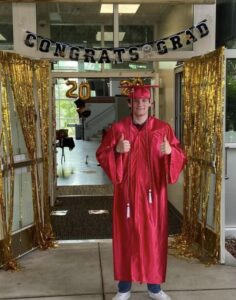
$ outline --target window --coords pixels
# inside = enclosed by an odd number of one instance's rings
[[[66,95],[66,91],[70,88],[66,84],[67,80],[62,78],[58,78],[55,87],[55,92],[56,114],[56,129],[68,129],[68,132],[69,136],[75,136],[75,124],[79,124],[79,116],[77,112],[75,103],[73,102],[77,99],[75,98],[67,98]],[[79,80],[76,78],[68,79],[68,80],[75,81],[78,83]],[[75,95],[77,92],[79,91],[75,91]]]
[[[236,142],[236,59],[227,59],[226,66],[226,122],[226,131],[225,138],[226,142]]]
[[[12,11],[12,4],[10,3],[1,3],[0,12],[0,50],[13,50],[13,30]]]
[[[112,12],[108,13],[100,13],[101,4],[96,2],[85,3],[38,3],[37,6],[37,34],[41,36],[55,41],[77,46],[88,48],[103,48],[114,47],[113,37],[114,29],[113,19],[115,19]],[[117,27],[119,39],[119,47],[127,47],[140,45],[164,38],[168,38],[169,36],[184,30],[189,27],[193,26],[193,4],[178,5],[151,3],[144,3],[139,5],[137,11],[132,14],[122,13],[118,13],[118,22]],[[80,71],[99,71],[114,69],[149,70],[153,69],[152,62],[131,63],[125,63],[93,64],[86,65],[83,61],[83,57],[81,54],[78,69]],[[192,44],[175,50],[177,51],[192,50]],[[171,41],[166,41],[167,48],[172,48]],[[155,51],[155,45],[153,49]]]

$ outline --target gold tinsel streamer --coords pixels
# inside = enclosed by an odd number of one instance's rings
[[[0,146],[2,149],[3,154],[1,162],[0,175],[0,205],[2,225],[3,239],[3,258],[5,265],[5,269],[15,270],[19,270],[19,266],[17,262],[14,258],[12,252],[12,241],[11,236],[13,220],[13,211],[14,189],[14,180],[13,157],[12,136],[11,129],[10,116],[10,112],[8,100],[8,87],[7,83],[9,78],[5,72],[4,60],[2,58],[2,53],[0,53],[0,63],[1,85],[1,101],[2,123],[2,129],[0,142]]]
[[[175,237],[173,241],[170,245],[170,248],[175,249],[178,256],[188,257],[196,257],[208,263],[212,263],[217,262],[219,258],[220,240],[220,212],[222,169],[223,129],[223,91],[224,81],[223,77],[224,59],[224,49],[222,48],[203,56],[191,59],[184,64],[184,146],[188,161],[185,171],[184,180],[184,200],[183,223],[182,234]],[[212,174],[215,174],[214,199],[214,228],[212,233],[213,239],[207,240],[206,236],[208,231],[207,224],[208,208],[210,192],[212,183],[211,178]],[[207,252],[209,248],[212,253]]]
[[[55,246],[50,220],[49,211],[48,161],[49,141],[48,129],[49,125],[49,115],[48,111],[49,97],[49,90],[48,86],[49,78],[49,62],[43,62],[33,61],[16,54],[0,52],[1,68],[4,72],[4,77],[2,76],[1,80],[5,79],[9,83],[13,94],[15,106],[17,111],[28,152],[28,158],[33,162],[31,168],[33,208],[34,212],[34,219],[36,230],[36,239],[39,246],[43,249]],[[13,219],[13,194],[14,178],[11,177],[11,182],[12,188],[10,188],[11,193],[10,198],[3,194],[2,183],[0,184],[1,206],[0,206],[3,222],[3,228],[8,228],[4,232],[4,240],[6,247],[4,247],[4,263],[7,263],[7,255],[11,260],[10,264],[14,270],[14,265],[11,253],[11,226]],[[40,179],[39,172],[39,163],[37,163],[37,145],[41,141],[43,160],[43,185]],[[37,104],[35,90],[37,85],[37,95],[39,99],[40,120],[40,124],[42,132],[40,141],[37,140],[37,117],[36,108]],[[14,176],[13,163],[13,156],[11,152],[9,165],[8,169],[6,164],[4,164],[5,169],[9,170]],[[8,199],[9,204],[7,210],[9,215],[8,222],[3,218],[6,211],[4,204]],[[9,116],[9,106],[1,110],[5,112],[3,117],[6,121]],[[6,106],[8,102],[7,95],[7,91],[2,97]],[[10,131],[10,120],[5,126]],[[2,142],[12,140],[4,138],[4,130]],[[1,174],[1,179],[3,178],[3,174]],[[8,137],[11,135],[8,132]]]
[[[54,235],[52,229],[50,218],[50,212],[49,189],[49,180],[48,176],[49,172],[49,133],[49,121],[50,117],[49,106],[49,92],[50,88],[49,84],[50,70],[50,63],[47,61],[34,62],[34,70],[36,80],[37,90],[37,94],[39,110],[40,129],[41,137],[41,147],[43,162],[43,200],[44,222],[43,226],[44,236],[46,240],[46,247],[55,247],[55,240]]]
[[[16,109],[18,114],[28,153],[29,158],[32,162],[31,169],[32,191],[34,215],[36,230],[37,241],[40,246],[45,244],[43,233],[43,212],[41,208],[41,186],[37,171],[38,166],[36,162],[37,156],[37,142],[36,119],[37,118],[34,99],[33,70],[33,61],[15,54],[6,53],[7,69],[11,84]]]

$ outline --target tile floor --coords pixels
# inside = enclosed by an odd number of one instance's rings
[[[99,167],[95,155],[96,150],[101,142],[95,141],[74,140],[75,144],[75,148],[73,148],[70,152],[69,148],[64,147],[65,161],[61,159],[62,152],[62,148],[57,148],[57,176],[58,174],[57,184],[58,186],[89,185],[101,185],[111,183],[107,177],[100,166]]]

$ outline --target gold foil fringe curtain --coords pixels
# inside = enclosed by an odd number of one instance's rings
[[[2,141],[4,157],[4,169],[12,170],[11,189],[11,194],[7,196],[2,184],[0,186],[2,222],[4,228],[8,228],[4,232],[4,261],[7,267],[13,269],[12,262],[11,234],[13,213],[13,200],[14,194],[12,180],[14,184],[13,156],[12,150],[11,128],[9,112],[9,107],[4,108],[8,102],[8,95],[5,88],[8,79],[13,95],[15,107],[18,114],[28,153],[29,159],[33,162],[31,168],[32,190],[32,196],[34,215],[34,220],[36,228],[36,239],[39,246],[43,249],[54,246],[54,238],[51,226],[49,212],[49,191],[48,181],[49,165],[48,161],[49,153],[49,88],[49,62],[41,61],[33,61],[16,54],[6,53],[0,52],[0,63],[2,87],[2,112],[3,126],[3,137]],[[38,144],[42,145],[43,171],[43,183],[39,173],[39,166],[37,159],[39,155],[37,152]],[[38,116],[39,120],[41,136],[39,142],[37,139],[37,120]],[[8,140],[10,144],[7,149],[4,143],[6,133],[8,133]],[[9,217],[7,221],[5,214],[6,209]],[[10,163],[11,168],[5,168]],[[37,106],[39,111],[39,116],[37,114]],[[1,179],[3,178],[3,174],[1,174]]]
[[[196,256],[203,260],[208,256],[208,261],[215,262],[218,260],[220,247],[220,212],[222,172],[223,123],[223,90],[224,82],[223,77],[224,55],[224,50],[222,48],[203,56],[191,59],[184,65],[184,144],[188,162],[185,169],[184,186],[184,200],[183,223],[182,234],[176,238],[174,244],[178,251],[178,254],[187,257],[192,256]],[[214,218],[212,239],[206,238],[209,231],[207,223],[209,212],[209,199],[212,192],[213,190],[213,212]],[[210,253],[205,251],[210,249]]]
[[[50,72],[49,63],[47,61],[43,61],[34,63],[34,68],[37,90],[38,105],[40,125],[41,150],[43,162],[43,203],[42,205],[43,209],[44,225],[43,227],[44,243],[39,246],[46,248],[49,246],[51,247],[55,246],[50,218],[49,177],[48,178],[49,170],[49,158],[50,154],[49,147],[49,137],[50,133],[49,124],[50,123],[49,96],[50,85],[49,82]],[[43,77],[46,80],[42,80]]]
[[[3,247],[2,251],[3,255],[3,259],[9,269],[17,269],[18,267],[16,260],[13,257],[11,249],[12,247],[12,240],[11,236],[13,221],[13,208],[14,186],[14,180],[13,157],[12,136],[10,118],[10,112],[8,98],[9,89],[9,85],[7,79],[7,75],[5,72],[4,64],[0,64],[1,80],[1,110],[2,128],[0,144],[3,153],[1,161],[0,176],[0,206],[1,214],[2,234],[4,238],[3,243]],[[3,165],[5,168],[4,178],[3,176]]]

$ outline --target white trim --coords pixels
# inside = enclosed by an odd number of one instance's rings
[[[123,71],[117,70],[118,71],[91,72],[51,72],[52,79],[53,78],[101,78],[124,78],[137,77],[154,78],[155,74],[151,71],[146,71],[142,72],[138,71],[138,72],[127,71]]]
[[[93,243],[111,243],[112,241],[112,239],[86,239],[88,240],[84,239],[86,240],[57,240],[57,243],[60,244],[76,244]]]
[[[236,49],[225,49],[225,59],[231,59],[229,58],[236,59]]]
[[[222,185],[221,194],[220,221],[220,263],[225,263],[225,258],[226,254],[225,250],[225,133],[224,135],[225,129],[225,125],[226,107],[225,103],[226,97],[226,85],[225,83],[222,98],[223,96],[223,107],[224,111],[223,128],[223,139],[222,143],[223,147],[222,152],[223,150],[222,157],[222,164],[223,162],[222,169]],[[226,57],[225,60],[223,73],[223,77],[225,80],[226,76]]]
[[[228,237],[226,236],[236,238],[236,227],[225,227],[225,236]]]
[[[35,224],[32,224],[25,226],[12,232],[13,236],[14,235],[21,232],[26,230],[34,226],[35,226]]]
[[[221,251],[220,256],[220,262],[225,264],[227,256],[227,251],[225,248],[225,241],[226,235],[231,231],[236,237],[236,228],[234,227],[226,227],[225,224],[225,203],[226,199],[225,194],[226,190],[225,189],[225,149],[226,147],[231,148],[236,148],[236,143],[225,143],[225,125],[226,127],[225,121],[226,121],[224,117],[223,132],[223,153],[222,180],[222,185],[221,206],[221,232],[220,247]],[[229,59],[236,59],[236,49],[225,49],[225,60],[224,75],[225,81],[226,83],[226,60]],[[224,89],[224,116],[225,116],[226,116],[226,85],[225,83]]]
[[[227,147],[231,149],[235,149],[236,147],[236,143],[225,143],[225,147]]]

